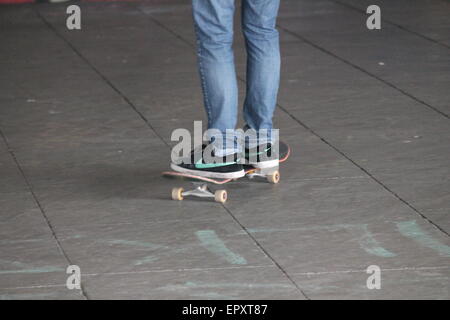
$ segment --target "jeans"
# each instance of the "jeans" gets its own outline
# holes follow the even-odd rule
[[[222,133],[224,138],[217,151],[227,154],[239,150],[240,144],[236,138],[226,134],[227,129],[232,132],[236,128],[238,112],[238,90],[232,45],[233,41],[233,20],[235,8],[235,0],[192,0],[193,14],[197,43],[198,66],[202,88],[205,108],[208,120],[208,129],[215,129]],[[243,111],[246,126],[258,132],[262,129],[272,130],[272,119],[276,104],[279,85],[280,67],[279,35],[276,29],[276,21],[279,5],[279,0],[242,0],[242,29],[245,40],[247,55],[246,92]],[[260,136],[259,141],[252,140],[251,143],[264,143],[273,138]],[[219,141],[216,136],[215,144]]]

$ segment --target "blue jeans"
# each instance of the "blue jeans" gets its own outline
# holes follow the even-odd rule
[[[238,100],[238,90],[232,45],[233,41],[233,20],[235,8],[235,0],[192,0],[193,14],[197,43],[198,64],[204,100],[204,104],[208,119],[208,129],[216,129],[224,135],[225,145],[221,145],[226,155],[239,147],[235,139],[225,136],[226,130],[234,130],[237,124]],[[279,0],[242,0],[242,29],[245,39],[247,55],[246,94],[243,111],[246,125],[257,132],[262,129],[272,130],[272,119],[276,104],[279,85],[280,69],[279,35],[276,29],[276,21],[279,5]]]

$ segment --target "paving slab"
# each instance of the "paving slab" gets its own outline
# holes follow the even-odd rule
[[[427,223],[423,223],[418,219],[395,222],[374,222],[360,225],[356,224],[345,224],[315,225],[311,223],[297,228],[293,226],[282,228],[262,228],[250,229],[254,234],[255,238],[266,250],[270,256],[274,259],[290,274],[309,272],[342,271],[353,269],[366,268],[371,265],[376,265],[387,268],[412,267],[427,267],[446,266],[449,260],[450,248],[447,238],[434,227]]]
[[[434,209],[423,209],[422,211],[426,217],[430,219],[432,221],[437,225],[448,233],[450,229],[450,218],[449,220],[450,212],[450,208],[436,208]]]
[[[51,286],[42,286],[27,288],[21,288],[1,289],[0,300],[86,300],[81,291],[76,289],[70,290],[65,287],[65,285],[57,285]]]
[[[315,67],[321,76],[311,76],[312,81],[316,81],[309,91],[307,86],[291,80],[303,79],[294,68],[285,74],[288,88],[282,89],[291,92],[280,97],[280,103],[294,118],[307,125],[320,137],[324,138],[331,145],[367,171],[382,183],[389,186],[392,192],[398,194],[407,202],[416,203],[431,197],[441,202],[438,208],[447,208],[445,197],[447,188],[445,182],[448,175],[448,151],[444,146],[448,140],[449,125],[447,119],[394,91],[379,85],[375,80],[362,76],[357,70],[347,69],[345,65],[320,53],[314,54],[302,44],[290,44],[284,47],[291,53],[305,51],[305,55],[288,55],[286,59],[294,60],[301,65],[305,65],[313,59]],[[418,180],[422,175],[431,181],[428,185],[442,191],[437,193]],[[319,93],[319,89],[325,86],[332,89]],[[342,79],[348,79],[349,83],[344,88]],[[408,180],[416,171],[423,172]],[[443,184],[433,183],[444,179]],[[303,141],[301,147],[307,146]],[[389,176],[391,180],[384,180]]]
[[[93,276],[85,276],[84,281],[86,288],[90,293],[93,299],[182,299],[196,300],[200,299],[209,300],[222,299],[226,300],[241,299],[274,299],[304,300],[305,296],[275,267],[249,267],[215,268],[200,270],[189,270],[119,274],[104,274]],[[129,291],[129,287],[133,287],[133,292]]]
[[[5,292],[2,290],[7,290],[17,288],[56,285],[64,285],[67,278],[66,269],[68,265],[67,261],[59,250],[58,246],[53,239],[38,239],[20,239],[16,240],[12,239],[3,240],[0,244],[1,252],[2,252],[0,278],[0,292]]]
[[[23,192],[27,190],[26,182],[25,182],[23,177],[15,162],[13,157],[11,155],[10,151],[2,139],[0,142],[0,175],[2,178],[0,182],[0,193],[4,192],[8,193],[15,192]]]
[[[380,174],[380,178],[384,181],[387,186],[393,190],[396,190],[397,194],[401,196],[426,215],[427,210],[444,210],[450,208],[450,199],[448,191],[449,185],[448,172],[448,168],[435,168],[431,169],[421,169],[405,171],[403,175],[392,173]]]
[[[348,270],[341,272],[333,272],[296,274],[292,277],[311,299],[330,299],[335,300],[358,299],[375,299],[416,300],[420,297],[425,300],[447,299],[449,295],[449,288],[448,284],[450,274],[448,266],[440,266],[442,267],[403,268],[380,269],[381,278],[380,289],[368,289],[367,284],[368,277],[372,274],[367,274],[367,269],[355,270]]]
[[[426,37],[441,44],[449,46],[450,42],[448,30],[448,17],[446,12],[449,4],[444,1],[416,1],[412,2],[403,0],[394,2],[382,0],[377,5],[382,9],[383,19],[386,23],[395,25],[399,27],[415,33],[423,37]],[[356,0],[342,0],[335,2],[340,3],[360,12],[365,11],[368,6],[373,3],[367,0],[362,1]]]
[[[25,191],[21,193],[0,193],[0,223],[0,241],[6,241],[13,239],[51,239],[51,235],[49,227],[36,202],[31,193]]]
[[[148,270],[198,269],[237,266],[263,266],[272,265],[272,262],[246,234],[236,235],[240,228],[228,214],[213,220],[185,220],[162,222],[154,224],[146,225],[86,226],[77,227],[59,232],[62,244],[74,263],[80,266],[82,273],[90,274],[118,272],[132,272]]]
[[[366,27],[366,15],[347,8],[336,3],[327,1],[321,1],[311,2],[301,11],[297,7],[298,5],[296,1],[286,2],[283,10],[305,12],[312,6],[313,12],[309,17],[286,17],[280,16],[279,25],[284,28],[298,34],[320,48],[345,61],[350,65],[355,66],[409,94],[410,96],[423,102],[425,108],[432,108],[448,117],[449,96],[446,84],[449,80],[444,71],[449,67],[448,48],[391,25],[384,24],[382,28],[373,32]],[[411,79],[422,78],[423,68],[437,76],[433,80],[434,84],[430,87],[423,82],[415,83]],[[326,12],[320,11],[323,6],[334,9]],[[379,68],[379,62],[383,63],[387,68]],[[339,23],[339,28],[335,28],[335,23]],[[443,11],[447,5],[443,3]],[[389,77],[384,76],[389,73]]]
[[[409,212],[407,206],[399,202],[398,199],[371,180],[363,177],[322,178],[318,179],[291,180],[287,177],[286,182],[278,185],[272,185],[264,181],[252,183],[251,188],[247,188],[248,183],[241,181],[236,182],[234,188],[230,188],[230,199],[237,196],[245,190],[247,198],[253,199],[244,203],[240,201],[227,203],[226,207],[247,227],[286,227],[293,223],[332,224],[348,224],[358,221],[365,223],[402,219],[406,217],[413,218],[417,217],[413,212]],[[326,195],[332,194],[333,198]]]
[[[130,179],[128,184],[121,182],[121,187],[114,187],[114,184],[102,183],[93,183],[78,187],[66,188],[57,187],[40,190],[40,199],[47,214],[57,228],[61,230],[94,225],[143,225],[167,221],[210,220],[226,215],[220,205],[211,201],[189,201],[179,202],[171,201],[171,188],[177,186],[192,187],[189,183],[169,181],[160,179],[156,181],[151,178],[142,180],[140,187],[136,186],[138,179],[130,175],[126,179]],[[149,188],[156,183],[160,183],[158,187]]]

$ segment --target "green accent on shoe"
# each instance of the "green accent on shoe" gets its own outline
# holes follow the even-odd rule
[[[215,163],[204,163],[203,164],[202,159],[199,159],[195,165],[196,168],[201,169],[218,167],[223,166],[232,165],[238,163],[236,162]]]
[[[266,152],[272,148],[270,147],[268,148],[263,151],[251,154],[250,154],[246,152],[245,155],[246,157],[252,155],[252,156],[255,155],[259,155]]]

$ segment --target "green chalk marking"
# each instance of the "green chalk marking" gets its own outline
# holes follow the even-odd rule
[[[13,267],[20,269],[26,269],[28,266],[25,264],[19,261],[12,261],[1,259],[0,258],[0,263],[2,266],[11,265]]]
[[[54,295],[52,294],[40,293],[38,294],[4,294],[0,295],[0,300],[33,300],[38,298],[51,297]]]
[[[188,281],[183,284],[173,285],[168,285],[163,287],[163,289],[168,290],[172,290],[176,291],[186,289],[221,289],[225,288],[238,289],[249,289],[270,288],[277,288],[286,289],[293,288],[293,286],[288,284],[266,283],[268,284],[254,283],[237,283],[230,282],[222,283],[218,283],[194,282]]]
[[[31,273],[40,273],[59,272],[63,272],[66,270],[64,269],[59,267],[47,266],[43,266],[45,267],[35,268],[26,269],[12,270],[0,270],[0,274],[12,274]]]
[[[151,263],[158,260],[158,257],[152,256],[148,256],[141,259],[135,261],[134,264],[136,266],[142,265],[144,264]]]
[[[57,272],[64,271],[66,270],[60,267],[49,266],[45,266],[37,268],[30,268],[28,264],[23,263],[19,261],[12,261],[1,259],[0,258],[0,263],[3,267],[8,266],[10,267],[8,268],[15,268],[17,269],[7,270],[0,270],[0,274],[9,274],[32,273],[40,273]]]
[[[443,256],[450,257],[450,247],[440,242],[424,231],[418,226],[415,220],[410,220],[412,221],[396,222],[397,227],[401,234],[407,237],[412,239],[423,246],[430,248],[436,251]]]
[[[46,240],[44,239],[21,239],[19,240],[2,240],[1,239],[0,244],[4,245],[5,244],[11,244],[26,243],[41,242]]]
[[[220,294],[216,292],[203,292],[201,293],[190,293],[190,296],[200,297],[204,299],[221,300],[235,300],[239,298],[232,296],[228,296]]]
[[[271,284],[251,283],[198,283],[189,281],[185,283],[185,286],[191,288],[293,288],[293,286],[291,285],[283,284],[269,283]]]
[[[388,258],[397,256],[393,253],[382,247],[379,243],[375,238],[372,233],[368,230],[367,225],[361,225],[363,232],[360,238],[359,239],[359,243],[362,248],[368,253],[376,256]]]
[[[358,239],[358,242],[361,248],[369,254],[381,257],[394,257],[397,255],[382,247],[372,234],[368,229],[366,224],[336,224],[338,225],[317,226],[294,228],[251,228],[247,230],[251,233],[262,232],[275,232],[298,231],[316,231],[323,230],[331,232],[340,230],[344,229],[351,230],[356,230],[360,232],[360,235]]]
[[[166,248],[168,247],[164,246],[148,242],[134,241],[118,239],[114,240],[105,240],[107,243],[112,244],[116,244],[120,245],[131,246],[147,248],[156,249],[162,248]]]
[[[205,248],[212,253],[224,259],[232,264],[239,265],[244,265],[248,263],[245,258],[235,253],[228,249],[224,243],[217,235],[214,230],[201,230],[196,232],[197,237]]]
[[[155,250],[163,248],[167,250],[168,247],[161,245],[148,242],[134,241],[130,240],[116,239],[114,240],[104,240],[108,243],[111,244],[127,246],[138,247],[138,248]],[[150,255],[138,260],[134,260],[134,265],[137,266],[153,262],[159,259],[155,255]]]

